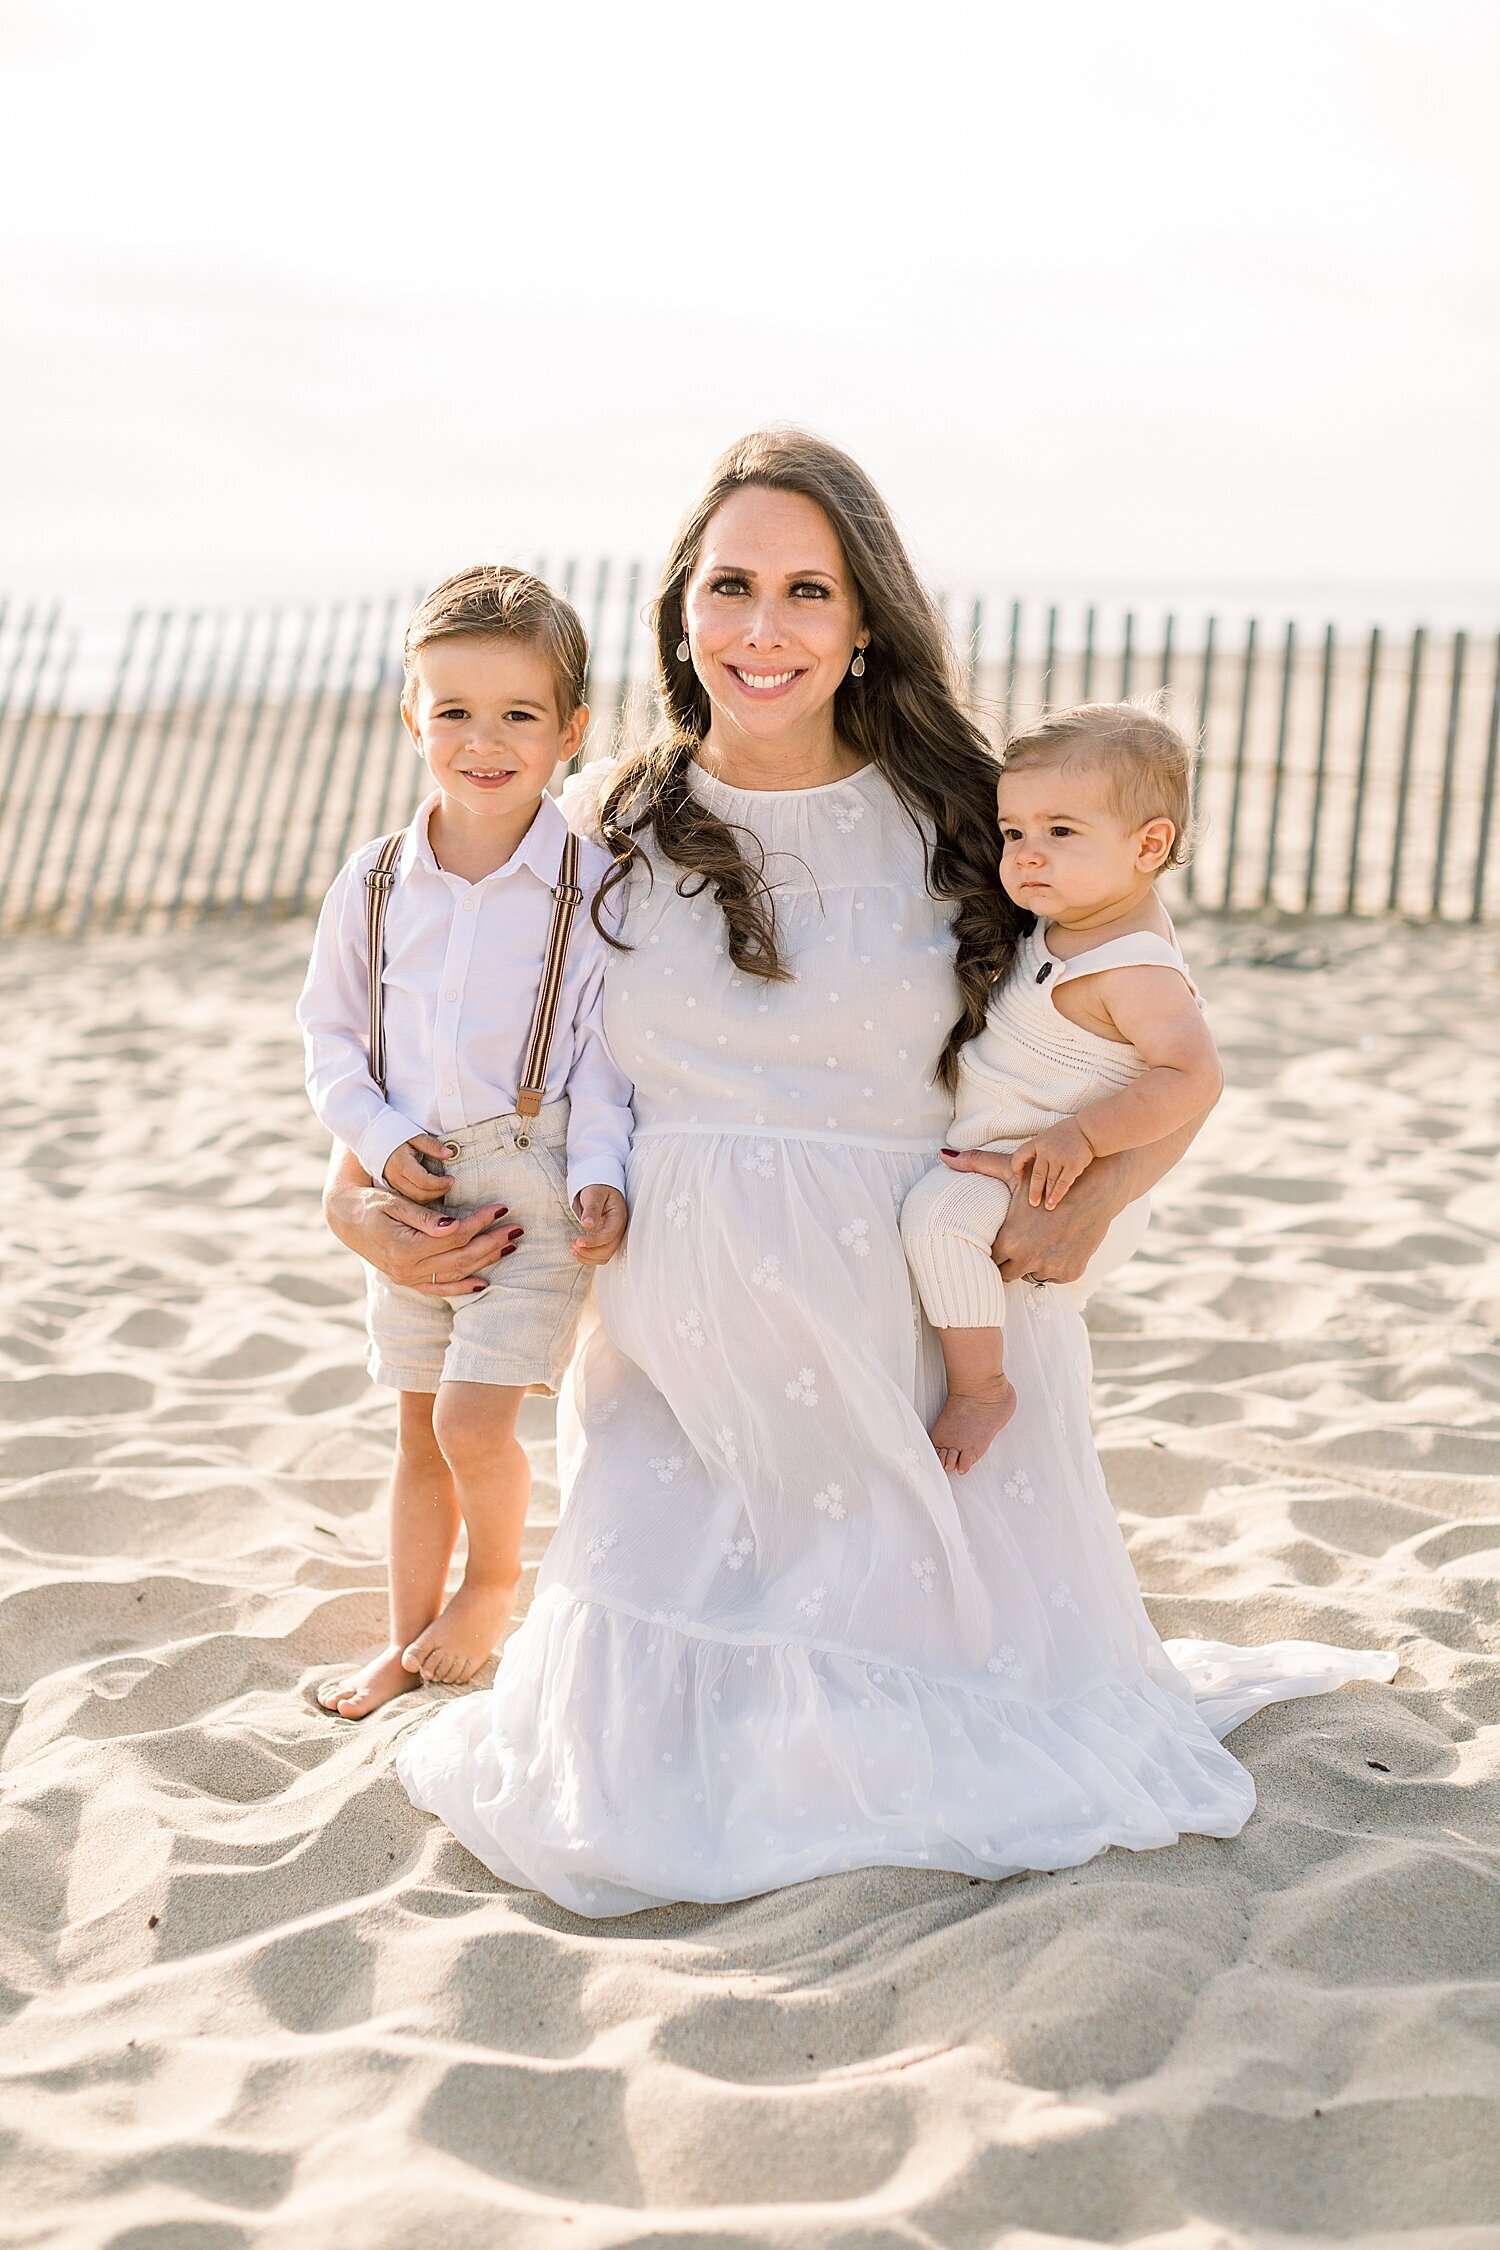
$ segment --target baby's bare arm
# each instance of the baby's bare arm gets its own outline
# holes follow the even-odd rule
[[[1223,1073],[1212,1034],[1184,979],[1172,969],[1143,966],[1106,971],[1097,980],[1099,999],[1120,1036],[1136,1049],[1149,1066],[1144,1075],[1119,1093],[1085,1105],[1076,1121],[1096,1158],[1147,1146],[1206,1114],[1218,1101],[1223,1085]]]

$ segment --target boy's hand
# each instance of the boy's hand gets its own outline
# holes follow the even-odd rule
[[[570,1248],[574,1259],[588,1266],[601,1266],[613,1257],[624,1238],[628,1217],[625,1199],[617,1189],[601,1185],[590,1185],[583,1188],[574,1199],[574,1208],[585,1232]]]
[[[1055,1209],[1064,1195],[1094,1160],[1094,1151],[1076,1119],[1068,1119],[1021,1145],[1011,1159],[1011,1169],[1018,1182],[1029,1166],[1031,1174],[1028,1200],[1032,1206],[1044,1205],[1049,1212]]]
[[[387,1161],[383,1175],[384,1185],[409,1199],[425,1204],[439,1202],[453,1183],[448,1175],[440,1171],[435,1173],[419,1160],[422,1155],[436,1159],[440,1166],[447,1158],[446,1144],[430,1134],[421,1134],[398,1147]]]

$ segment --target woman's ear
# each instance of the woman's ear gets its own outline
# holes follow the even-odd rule
[[[1155,873],[1165,864],[1176,838],[1175,824],[1164,817],[1150,821],[1138,831],[1137,864],[1142,872]]]

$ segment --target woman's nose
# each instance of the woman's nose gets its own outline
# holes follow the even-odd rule
[[[768,601],[757,606],[747,622],[745,636],[747,644],[759,648],[778,646],[784,642],[785,636],[778,606]]]

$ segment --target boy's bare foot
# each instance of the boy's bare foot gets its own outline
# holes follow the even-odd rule
[[[517,1583],[471,1585],[465,1580],[436,1619],[406,1647],[400,1659],[408,1674],[441,1684],[466,1684],[490,1657],[514,1605]]]
[[[325,1708],[347,1719],[362,1719],[397,1695],[413,1688],[418,1683],[404,1665],[400,1648],[391,1644],[358,1670],[324,1685],[318,1692],[318,1701]]]
[[[951,1392],[930,1431],[931,1440],[945,1470],[952,1474],[965,1475],[985,1453],[996,1434],[1011,1418],[1018,1400],[1009,1379],[1001,1375],[983,1383],[973,1392]]]

